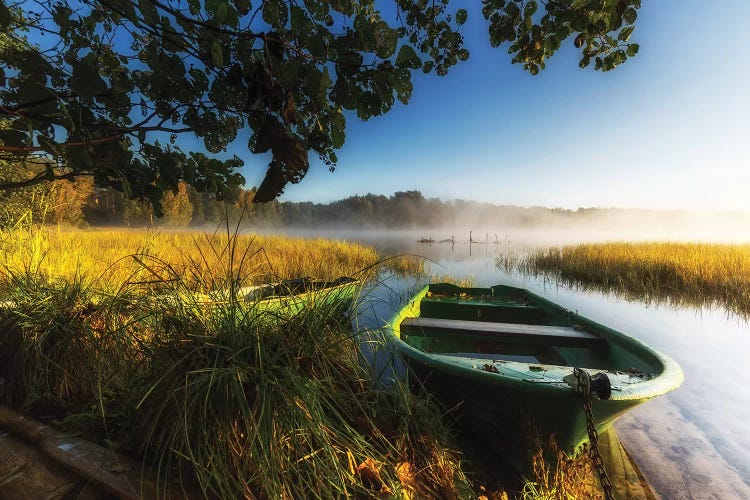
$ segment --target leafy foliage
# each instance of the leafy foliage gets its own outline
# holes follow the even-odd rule
[[[594,60],[596,70],[608,71],[623,63],[638,52],[639,44],[629,43],[637,16],[637,10],[641,5],[641,0],[583,0],[538,2],[534,0],[484,0],[483,15],[490,22],[489,33],[491,45],[498,46],[509,41],[509,53],[514,54],[512,63],[522,63],[532,75],[545,68],[545,60],[553,55],[569,37],[574,36],[574,45],[583,51],[579,66],[584,69]],[[541,3],[544,8],[543,12],[538,9]]]
[[[245,181],[236,170],[244,164],[239,158],[217,158],[243,132],[249,132],[248,149],[253,153],[270,153],[271,158],[265,178],[255,194],[254,201],[270,201],[279,195],[287,184],[299,182],[307,173],[311,151],[333,170],[337,161],[336,151],[344,145],[347,110],[364,120],[388,112],[397,101],[407,104],[413,91],[411,78],[414,71],[445,75],[450,67],[470,57],[458,29],[470,16],[464,8],[451,12],[449,1],[397,0],[395,12],[381,15],[373,0],[305,0],[301,2],[226,0],[87,0],[15,3],[0,0],[0,119],[8,120],[0,132],[0,152],[14,160],[37,154],[53,159],[44,171],[29,179],[0,178],[0,188],[19,188],[52,180],[91,176],[98,187],[112,187],[132,199],[150,199],[157,217],[161,215],[160,199],[166,189],[177,193],[180,180],[220,198]],[[582,52],[581,68],[594,61],[595,70],[610,70],[638,52],[638,45],[629,42],[641,0],[552,0],[542,4],[532,0],[484,0],[482,13],[489,22],[489,38],[493,47],[507,43],[515,61],[535,75],[568,37]],[[192,145],[186,152],[176,138],[185,132],[199,137],[208,155]]]

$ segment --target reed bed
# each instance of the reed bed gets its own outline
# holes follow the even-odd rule
[[[154,231],[150,230],[72,230],[40,227],[0,232],[0,256],[4,264],[0,270],[0,284],[8,281],[8,270],[25,271],[71,280],[78,276],[97,278],[99,288],[111,288],[110,284],[163,282],[168,275],[177,274],[186,282],[191,280],[197,285],[211,282],[211,277],[232,274],[245,285],[257,284],[304,276],[311,276],[326,280],[355,275],[369,277],[378,269],[385,267],[399,274],[421,273],[423,269],[422,261],[407,257],[383,258],[372,248],[361,244],[331,240],[245,234]]]
[[[580,286],[619,293],[631,299],[659,302],[665,301],[677,305],[705,306],[720,305],[732,312],[747,317],[750,313],[750,244],[660,243],[619,243],[581,244],[541,250],[517,261],[515,267],[527,272],[548,274],[561,281]],[[508,262],[498,260],[498,266],[508,268]]]

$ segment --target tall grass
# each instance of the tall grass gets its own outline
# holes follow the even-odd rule
[[[423,394],[413,394],[404,383],[381,388],[363,358],[349,318],[342,317],[339,305],[313,300],[302,311],[291,313],[229,299],[207,305],[192,290],[236,289],[243,276],[254,282],[254,259],[259,254],[236,238],[177,253],[191,255],[178,266],[163,257],[140,252],[141,270],[121,274],[121,282],[98,280],[72,269],[68,277],[55,276],[46,259],[55,254],[48,250],[32,265],[5,266],[4,282],[7,300],[0,305],[4,334],[0,338],[1,401],[124,452],[139,456],[158,471],[162,493],[180,495],[180,489],[201,491],[207,497],[244,498],[332,498],[386,496],[409,498],[472,496],[471,489],[438,408]],[[132,278],[140,272],[160,282],[145,288]],[[319,242],[320,251],[332,252],[336,245]],[[221,255],[209,272],[202,266]]]
[[[750,315],[750,245],[694,243],[604,243],[600,244],[581,244],[541,250],[517,261],[516,267],[528,272],[544,273],[564,282],[622,294],[630,298],[649,301],[666,301],[679,305],[722,305],[732,312],[745,316]],[[507,262],[499,262],[498,266],[507,268]]]
[[[230,269],[242,271],[237,277],[247,284],[265,283],[294,277],[309,276],[326,279],[355,274],[363,270],[375,270],[375,265],[383,259],[373,248],[359,244],[340,241],[246,234],[167,232],[143,230],[68,230],[64,229],[27,227],[0,232],[0,254],[3,264],[0,274],[0,282],[7,282],[8,270],[23,271],[71,279],[78,275],[100,278],[99,287],[112,289],[110,284],[160,282],[175,272],[181,276],[191,278],[197,283],[210,282],[210,278],[224,274]],[[421,272],[422,262],[408,258],[393,258],[384,261],[384,265],[400,273]],[[231,246],[227,244],[230,237],[235,243]]]

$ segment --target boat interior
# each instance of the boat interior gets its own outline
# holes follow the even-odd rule
[[[596,324],[551,304],[541,302],[518,288],[498,286],[489,289],[475,288],[462,288],[434,284],[420,302],[418,316],[404,318],[400,325],[401,340],[424,352],[477,359],[512,361],[531,364],[584,367],[598,369],[620,370],[638,373],[651,371],[642,358],[630,352],[627,347],[598,328]]]

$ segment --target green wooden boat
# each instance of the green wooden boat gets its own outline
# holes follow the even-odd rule
[[[605,373],[611,385],[611,396],[607,399],[593,399],[593,409],[597,430],[602,431],[628,409],[677,388],[682,382],[683,374],[676,362],[630,336],[587,319],[523,289],[500,285],[489,288],[463,288],[448,284],[432,284],[423,288],[391,320],[387,331],[411,372],[447,407],[456,409],[463,426],[498,451],[513,464],[523,468],[529,456],[552,436],[563,451],[574,452],[587,440],[586,420],[581,397],[565,380],[577,366],[590,374]]]
[[[334,280],[328,281],[305,277],[284,281],[277,283],[243,287],[236,290],[235,295],[236,300],[250,309],[259,313],[267,313],[282,317],[291,317],[310,307],[320,307],[321,311],[328,311],[333,315],[340,315],[349,309],[359,291],[361,285],[358,280],[348,277],[341,277]],[[215,306],[229,303],[231,299],[231,293],[226,290],[218,290],[204,294],[194,295],[193,301],[199,305]]]
[[[301,278],[284,281],[280,283],[248,287],[240,289],[242,300],[258,310],[291,315],[297,314],[305,308],[317,306],[328,309],[333,313],[338,314],[348,310],[360,288],[360,283],[355,279],[347,277],[340,277],[335,280],[327,281],[308,278]]]

